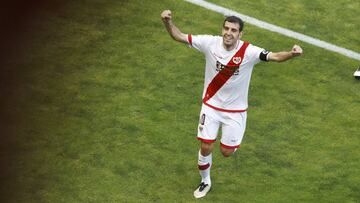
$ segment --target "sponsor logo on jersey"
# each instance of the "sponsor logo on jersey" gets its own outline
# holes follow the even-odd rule
[[[230,71],[231,69],[231,73],[229,74],[233,75],[237,75],[239,74],[239,70],[238,67],[226,66],[222,64],[218,61],[216,63],[216,71],[219,72],[223,70],[225,68],[229,69]]]

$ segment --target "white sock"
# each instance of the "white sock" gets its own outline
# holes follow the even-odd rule
[[[211,167],[212,163],[212,154],[210,154],[207,156],[202,156],[200,151],[199,150],[198,157],[198,164],[199,172],[202,178],[202,181],[200,182],[205,182],[203,183],[211,185],[210,172]]]

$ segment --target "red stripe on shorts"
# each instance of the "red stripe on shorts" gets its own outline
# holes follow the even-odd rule
[[[202,141],[203,142],[208,143],[212,143],[216,141],[217,140],[211,140],[205,139],[198,137],[197,138],[197,139]]]
[[[241,146],[239,145],[233,146],[229,146],[222,143],[220,143],[223,148],[232,149],[238,148]]]

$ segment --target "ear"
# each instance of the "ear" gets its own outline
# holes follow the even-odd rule
[[[244,33],[242,30],[240,33],[239,31],[239,40],[241,38]]]

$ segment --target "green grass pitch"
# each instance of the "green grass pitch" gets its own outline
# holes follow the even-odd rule
[[[199,146],[196,136],[203,84],[204,60],[202,54],[172,40],[165,30],[160,18],[161,10],[172,9],[175,24],[185,33],[202,34],[220,34],[223,16],[180,0],[118,0],[78,0],[65,2],[60,9],[46,11],[26,25],[26,41],[12,45],[12,50],[2,62],[4,70],[2,75],[9,74],[14,78],[2,88],[2,129],[0,202],[277,202],[360,202],[360,150],[359,145],[360,83],[351,76],[360,62],[338,54],[246,24],[243,39],[273,51],[289,50],[293,44],[302,45],[304,52],[303,56],[284,63],[260,63],[254,69],[250,89],[247,127],[241,147],[232,158],[223,158],[216,145],[213,158],[212,177],[213,189],[203,200],[195,200],[192,194],[200,179],[197,169],[197,154]],[[281,1],[226,1],[211,0],[214,2],[259,19],[297,31],[358,52],[360,48],[359,14],[360,4],[355,1]]]

